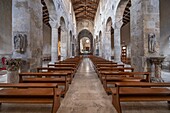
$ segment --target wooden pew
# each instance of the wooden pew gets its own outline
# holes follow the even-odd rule
[[[124,67],[124,64],[97,64],[96,68],[105,67]]]
[[[48,67],[68,67],[77,68],[76,64],[65,64],[59,63],[61,64],[48,64]]]
[[[71,83],[75,73],[75,68],[71,67],[38,67],[37,70],[37,72],[68,72],[69,74],[68,75],[69,83]]]
[[[97,68],[97,72],[99,79],[100,77],[100,79],[102,83],[103,79],[105,73],[108,74],[106,73],[120,72],[124,72],[128,71],[129,72],[133,72],[134,70],[134,68],[130,67],[99,67],[101,68]]]
[[[106,92],[109,93],[111,92],[110,87],[108,87],[108,85],[112,85],[116,83],[117,82],[150,82],[150,73],[148,72],[103,72],[104,77],[102,78],[103,80],[103,86]]]
[[[55,68],[53,67],[58,68],[65,69],[72,68],[74,71],[73,70],[74,74],[75,74],[78,68],[79,67],[75,64],[48,64],[48,67],[52,67]]]
[[[152,101],[168,101],[169,104],[170,100],[170,89],[165,87],[170,87],[170,83],[154,83],[136,82],[118,82],[116,83],[115,84],[115,88],[111,88],[112,96],[112,103],[115,108],[116,109],[118,113],[122,113],[121,104],[121,102],[126,102],[147,101],[145,102]]]
[[[45,72],[47,73],[43,72],[35,73],[31,72],[27,72],[25,73],[20,73],[19,76],[19,82],[22,83],[57,83],[59,87],[60,86],[64,86],[64,90],[63,88],[62,93],[64,96],[67,91],[69,86],[69,84],[68,86],[69,81],[68,77],[70,73],[71,72],[56,72],[50,73],[52,72]]]
[[[26,83],[20,83],[16,84],[6,83],[0,83],[0,88],[4,88],[0,90],[0,103],[20,103],[41,104],[52,104],[52,108],[51,113],[56,113],[60,105],[60,98],[61,90],[56,87],[58,87],[57,84],[39,84],[35,83],[37,84],[30,83],[32,84]]]

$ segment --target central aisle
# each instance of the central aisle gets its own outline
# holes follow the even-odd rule
[[[66,94],[65,98],[61,101],[61,105],[57,113],[116,113],[116,112],[111,102],[111,96],[108,96],[105,92],[103,87],[97,75],[94,70],[92,62],[88,58],[84,58],[71,84],[67,93]]]

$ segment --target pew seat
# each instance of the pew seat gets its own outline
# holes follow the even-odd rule
[[[0,103],[20,103],[41,104],[52,104],[52,108],[51,113],[56,113],[60,105],[60,100],[61,90],[57,88],[59,86],[56,84],[45,84],[47,83],[40,84],[35,83],[37,84],[30,83],[32,84],[26,83],[20,83],[16,84],[6,83],[0,83],[0,87],[2,88],[0,91]]]
[[[154,83],[136,82],[118,82],[116,83],[115,84],[115,88],[111,88],[112,96],[112,103],[115,108],[116,109],[118,113],[122,113],[121,104],[121,102],[132,102],[143,101],[147,102],[152,101],[167,101],[169,104],[170,100],[170,89],[166,87],[170,87],[170,83]]]

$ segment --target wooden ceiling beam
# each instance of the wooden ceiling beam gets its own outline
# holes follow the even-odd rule
[[[87,13],[89,13],[93,15],[94,15],[96,14],[90,11],[87,11]]]
[[[78,6],[74,7],[74,10],[77,10],[84,7],[85,6],[79,6],[77,7]]]
[[[96,13],[99,2],[99,0],[93,0],[95,1],[89,0],[71,0],[75,14],[76,18],[76,20],[78,20],[82,19],[87,18],[91,20],[94,20]]]
[[[96,10],[98,9],[93,7],[89,6],[86,8],[89,8],[95,11],[98,11]]]

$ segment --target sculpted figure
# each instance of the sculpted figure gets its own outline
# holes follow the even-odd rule
[[[148,46],[149,52],[150,52],[154,53],[155,51],[156,43],[156,39],[155,34],[151,33],[149,34],[148,35]]]
[[[27,35],[26,34],[22,34],[20,33],[15,36],[14,37],[14,48],[16,52],[23,53],[26,51],[27,43]]]

